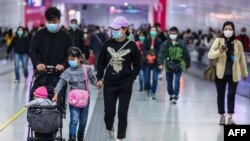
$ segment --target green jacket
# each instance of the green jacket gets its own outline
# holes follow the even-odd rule
[[[191,61],[189,52],[185,44],[182,40],[178,39],[177,40],[175,45],[173,45],[171,40],[166,40],[161,46],[158,56],[158,65],[164,65],[164,62],[169,58],[173,60],[179,61],[181,65],[181,67],[184,71],[185,68],[189,68],[191,65]],[[165,69],[168,70],[168,68]]]

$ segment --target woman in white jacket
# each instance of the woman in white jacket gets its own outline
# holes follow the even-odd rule
[[[228,21],[224,23],[223,28],[223,33],[224,33],[222,38],[217,38],[214,42],[208,54],[208,58],[211,59],[215,59],[217,63],[216,64],[216,78],[215,82],[217,90],[217,97],[218,111],[221,116],[220,121],[220,125],[226,125],[224,113],[225,115],[225,108],[224,104],[225,100],[225,95],[226,85],[228,84],[227,106],[228,110],[228,124],[231,125],[235,124],[232,117],[234,113],[235,101],[235,96],[238,83],[238,81],[240,81],[242,75],[244,80],[246,80],[248,75],[245,58],[242,43],[236,39],[235,34],[235,28],[233,22]]]

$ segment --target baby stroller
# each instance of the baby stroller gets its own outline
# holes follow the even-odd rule
[[[62,121],[66,116],[66,87],[67,89],[66,85],[60,92],[58,96],[57,104],[53,106],[32,106],[28,108],[27,116],[28,124],[29,122],[28,129],[28,134],[27,141],[63,141],[66,139],[63,139],[62,135],[63,121]],[[33,93],[37,88],[41,86],[45,86],[47,89],[48,93],[48,97],[50,100],[54,96],[54,92],[53,90],[56,86],[60,78],[60,73],[56,73],[55,67],[51,66],[47,66],[47,70],[46,72],[42,71],[36,71],[31,82],[30,89],[30,101],[34,99],[33,94]]]

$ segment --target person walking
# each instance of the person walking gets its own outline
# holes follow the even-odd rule
[[[218,112],[220,115],[220,119],[219,123],[220,125],[224,125],[226,124],[225,117],[225,99],[226,85],[228,85],[227,103],[228,115],[228,120],[227,124],[232,125],[236,124],[235,123],[233,119],[234,110],[235,106],[235,96],[238,83],[241,79],[241,76],[243,76],[243,79],[246,80],[248,76],[248,72],[247,70],[243,47],[241,42],[240,41],[236,39],[235,32],[235,27],[233,22],[229,21],[228,21],[223,24],[223,29],[222,27],[223,33],[224,33],[222,38],[216,38],[208,54],[208,58],[216,60],[216,76],[215,83],[217,91],[217,98]]]
[[[243,46],[244,52],[250,52],[250,41],[249,37],[246,32],[248,30],[244,27],[242,27],[241,30],[241,34],[236,37],[239,41],[241,41]]]
[[[84,61],[81,50],[79,48],[75,47],[71,47],[68,52],[68,62],[70,66],[69,68],[68,68],[61,74],[60,79],[54,90],[55,95],[52,99],[53,101],[57,101],[57,98],[60,91],[65,85],[69,84],[70,91],[69,96],[69,101],[72,99],[76,101],[73,103],[79,103],[84,100],[87,104],[85,106],[81,106],[76,104],[69,103],[70,116],[69,133],[69,140],[67,141],[76,141],[76,137],[78,141],[83,141],[84,139],[85,134],[85,130],[87,123],[89,107],[90,99],[88,81],[90,80],[92,84],[92,85],[96,86],[96,78],[94,72],[90,66],[86,65],[82,65]],[[70,96],[74,94],[82,99],[79,102],[78,99]],[[83,96],[85,91],[86,92],[88,93],[86,98],[85,100]],[[79,127],[77,131],[77,128],[78,123],[79,121]]]
[[[169,35],[170,39],[167,40],[163,43],[159,52],[158,63],[160,71],[161,70],[163,70],[164,62],[166,62],[165,67],[166,65],[166,71],[167,89],[170,96],[170,101],[174,104],[176,104],[179,97],[180,78],[181,78],[182,73],[184,70],[188,70],[189,67],[190,69],[191,62],[190,55],[184,41],[178,38],[179,32],[177,27],[171,27],[169,30]],[[174,84],[173,86],[173,80],[175,77]]]
[[[132,93],[132,86],[134,81],[139,73],[140,69],[140,58],[138,50],[135,42],[128,40],[127,37],[129,33],[128,28],[129,23],[125,17],[119,16],[121,17],[116,17],[112,23],[109,27],[112,31],[112,37],[110,40],[106,41],[103,47],[98,61],[97,70],[97,87],[100,88],[104,85],[104,106],[105,112],[104,119],[106,126],[109,141],[116,141],[114,134],[114,127],[113,127],[116,110],[116,103],[119,98],[118,115],[118,136],[117,134],[118,141],[124,141],[126,134],[127,125],[128,121],[127,121],[129,105]]]
[[[76,19],[72,19],[70,22],[70,29],[68,31],[70,34],[72,38],[73,45],[74,47],[78,47],[81,51],[86,59],[88,59],[89,53],[89,49],[85,47],[84,39],[83,35],[84,37],[84,33],[83,31],[79,29],[78,25],[78,21]]]
[[[61,14],[59,10],[55,7],[51,7],[46,10],[45,14],[46,20],[46,28],[43,28],[38,31],[37,32],[32,39],[31,44],[30,54],[33,64],[38,71],[46,71],[46,66],[55,66],[56,70],[60,71],[62,72],[67,66],[67,53],[68,49],[72,46],[72,39],[69,33],[59,27]]]
[[[22,62],[22,66],[25,79],[27,79],[28,75],[28,69],[29,51],[29,39],[26,33],[25,32],[24,27],[20,26],[19,26],[16,31],[15,35],[11,41],[9,46],[7,50],[7,56],[9,56],[13,48],[14,50],[14,58],[15,76],[15,83],[19,83],[20,81],[20,77],[19,66],[20,61]]]
[[[156,28],[157,27],[151,27],[150,30],[150,36],[146,39],[145,40],[143,44],[143,54],[146,59],[145,70],[145,84],[147,96],[149,99],[152,95],[152,99],[154,100],[156,99],[155,94],[156,96],[156,91],[158,83],[158,75],[160,71],[157,65],[157,61],[158,53],[159,52],[161,43],[162,43],[159,37],[158,36],[158,32]],[[153,72],[153,74],[152,85],[151,83],[151,72]]]

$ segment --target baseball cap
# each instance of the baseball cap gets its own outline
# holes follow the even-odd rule
[[[116,29],[120,29],[122,27],[128,27],[129,25],[128,21],[125,17],[121,16],[119,16],[115,18],[112,23],[109,27],[109,28]]]

